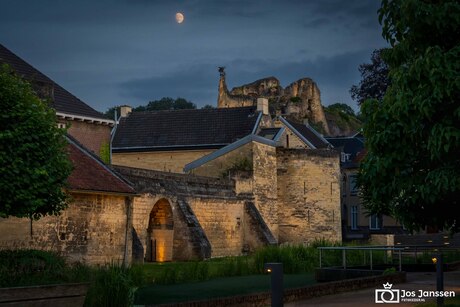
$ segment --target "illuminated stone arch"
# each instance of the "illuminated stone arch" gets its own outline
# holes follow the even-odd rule
[[[174,224],[173,211],[171,204],[167,199],[161,197],[155,204],[150,212],[147,232],[148,232],[147,238],[146,259],[148,261],[164,262],[165,261],[172,261],[173,257]]]

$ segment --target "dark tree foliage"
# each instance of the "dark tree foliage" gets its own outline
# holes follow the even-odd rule
[[[353,108],[348,105],[344,103],[335,103],[325,107],[330,111],[334,111],[343,113],[349,115],[355,116],[355,112],[354,112]]]
[[[178,98],[174,99],[170,97],[164,97],[159,100],[151,101],[145,106],[140,106],[132,110],[137,111],[147,111],[168,110],[192,109],[197,109],[195,104],[183,98]]]
[[[194,103],[183,98],[177,97],[179,98],[174,99],[170,97],[164,97],[159,100],[150,101],[146,106],[140,106],[133,108],[133,111],[149,111],[170,110],[191,109],[195,109],[198,107]],[[120,111],[120,106],[110,107],[104,114],[109,118],[113,120],[115,111],[116,110],[119,117]]]
[[[113,106],[115,107],[111,107],[105,112],[104,113],[105,116],[110,119],[114,119],[115,113],[115,109],[117,112],[117,116],[119,116],[120,112],[120,106]]]
[[[215,107],[213,105],[207,104],[205,105],[200,109],[214,109]]]
[[[0,99],[2,110],[0,125],[0,218],[9,216],[39,218],[46,215],[57,214],[66,207],[66,195],[64,189],[66,185],[66,180],[71,171],[72,167],[67,155],[67,143],[64,137],[66,131],[57,127],[55,113],[47,104],[36,96],[29,84],[18,77],[6,66],[1,66],[0,71]]]
[[[382,58],[382,53],[386,49],[377,49],[379,50],[374,50],[371,56],[371,63],[367,63],[361,64],[358,68],[362,78],[359,85],[353,85],[350,90],[351,97],[360,105],[367,99],[373,98],[382,101],[384,95],[390,82],[388,76],[388,66]]]
[[[383,35],[391,46],[383,55],[388,66],[391,83],[382,101],[375,99],[365,100],[361,109],[366,119],[364,131],[368,153],[361,165],[358,182],[361,187],[365,207],[372,213],[382,213],[391,215],[399,220],[411,230],[417,230],[426,226],[435,226],[457,232],[460,228],[460,89],[460,2],[451,0],[438,1],[418,0],[383,0],[379,13],[380,21],[383,26]]]

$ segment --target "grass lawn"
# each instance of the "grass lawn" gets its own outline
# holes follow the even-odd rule
[[[241,295],[269,291],[270,287],[270,275],[259,275],[239,276],[222,278],[218,278],[200,282],[176,284],[174,285],[148,285],[137,290],[135,297],[135,304],[151,304],[170,303],[187,301],[202,300],[213,298]],[[315,282],[313,273],[307,274],[294,274],[284,275],[284,288],[295,288],[314,284]]]

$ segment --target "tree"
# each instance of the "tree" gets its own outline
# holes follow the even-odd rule
[[[205,105],[200,109],[214,109],[215,107],[213,105],[207,104]]]
[[[365,117],[364,132],[368,153],[361,165],[358,179],[365,207],[371,213],[389,214],[401,221],[405,226],[412,230],[418,230],[426,226],[435,226],[457,232],[460,228],[460,105],[459,101],[460,93],[459,73],[460,69],[460,2],[452,0],[438,1],[416,0],[383,0],[378,14],[383,27],[383,35],[392,47],[381,54],[388,65],[391,82],[382,101],[375,99],[365,100],[361,109]]]
[[[177,97],[179,98],[174,99],[170,97],[164,97],[159,100],[150,101],[147,105],[143,105],[133,108],[133,111],[141,112],[142,111],[149,111],[170,110],[191,109],[195,109],[198,107],[194,103],[183,98]],[[119,117],[120,111],[120,106],[115,106],[108,109],[104,114],[109,118],[113,119],[115,111],[116,110]]]
[[[67,198],[64,189],[66,185],[66,180],[71,171],[72,167],[67,155],[67,143],[64,137],[66,131],[57,127],[55,113],[47,104],[36,96],[29,84],[13,74],[14,73],[5,65],[0,68],[0,98],[2,109],[0,124],[0,217],[4,218],[9,216],[39,218],[46,215],[57,214],[66,207]]]
[[[361,80],[359,85],[353,85],[350,90],[351,97],[360,105],[367,99],[373,98],[382,101],[384,95],[390,82],[388,76],[388,66],[382,58],[382,53],[386,49],[378,49],[373,51],[371,58],[371,63],[365,63],[360,65],[358,69],[361,74]]]
[[[355,113],[353,109],[348,105],[344,103],[335,103],[326,107],[329,111],[333,112],[337,112],[342,113],[348,115],[355,116]]]
[[[120,107],[118,106],[113,106],[115,107],[111,107],[105,112],[104,113],[105,116],[110,119],[114,119],[115,113],[115,109],[117,112],[117,116],[119,116],[120,112]]]
[[[179,98],[174,99],[170,97],[164,97],[159,100],[150,101],[145,107],[141,106],[133,109],[136,111],[147,111],[168,110],[192,109],[197,109],[195,104],[183,98],[177,97]]]

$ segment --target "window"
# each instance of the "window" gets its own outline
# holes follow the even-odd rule
[[[349,183],[350,195],[357,195],[358,190],[357,183],[357,176],[355,175],[350,175],[349,178]]]
[[[370,216],[369,227],[372,230],[376,230],[381,229],[382,225],[382,217],[379,215],[375,214]]]
[[[341,152],[341,162],[348,162],[350,159],[351,154],[346,154],[348,153]]]
[[[351,229],[355,230],[358,229],[358,206],[351,206],[350,217],[350,222]]]
[[[66,124],[64,123],[57,123],[58,128],[62,129],[66,128]]]

